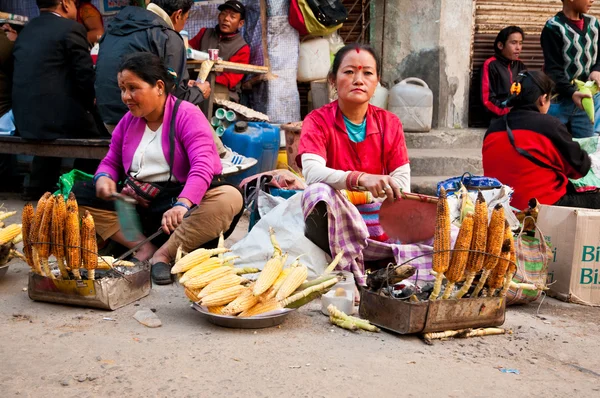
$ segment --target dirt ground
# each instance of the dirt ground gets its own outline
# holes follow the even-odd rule
[[[526,397],[600,397],[600,309],[568,304],[547,298],[538,310],[538,304],[508,309],[505,326],[512,334],[480,338],[439,341],[428,347],[417,337],[382,332],[377,334],[348,332],[331,326],[316,302],[295,312],[279,327],[257,330],[228,329],[211,325],[191,309],[181,287],[176,285],[154,287],[148,297],[113,312],[34,302],[27,296],[28,265],[14,260],[6,276],[0,280],[0,355],[2,366],[0,389],[2,397],[143,397],[201,397],[216,396],[273,397],[339,397],[376,396],[414,397],[426,396],[455,397],[487,397],[504,394]],[[154,309],[164,325],[153,330],[140,324],[131,316],[142,307]],[[0,198],[8,209],[19,211],[23,203],[13,198]],[[242,225],[229,241],[241,238],[247,226]],[[519,374],[501,372],[500,368],[519,370]]]

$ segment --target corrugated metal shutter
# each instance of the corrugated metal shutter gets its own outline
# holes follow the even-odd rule
[[[506,26],[517,25],[525,31],[525,38],[521,59],[527,66],[529,70],[540,70],[543,65],[543,56],[540,41],[540,33],[546,21],[562,9],[562,2],[558,0],[509,0],[505,1],[493,0],[475,0],[475,22],[472,61],[472,75],[469,112],[469,125],[473,127],[487,127],[489,119],[481,102],[480,93],[480,70],[485,60],[493,55],[493,44],[498,32]]]

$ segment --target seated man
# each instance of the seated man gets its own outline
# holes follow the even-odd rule
[[[99,136],[102,127],[96,124],[95,113],[94,70],[85,28],[77,22],[77,0],[36,0],[41,15],[31,20],[20,33],[14,45],[14,67],[12,91],[13,112],[16,126],[22,138],[34,140],[52,140],[60,138],[91,138]],[[24,199],[38,198],[46,191],[53,191],[60,172],[61,159],[57,157],[35,157],[32,162],[30,175],[24,191]],[[83,168],[76,163],[76,168]]]
[[[242,36],[239,30],[244,26],[246,13],[244,5],[237,0],[229,0],[217,8],[221,11],[218,17],[218,25],[214,28],[202,28],[196,36],[189,41],[189,46],[195,49],[206,52],[210,49],[219,49],[219,58],[225,61],[248,64],[250,60],[250,48]],[[215,96],[218,98],[239,102],[241,90],[241,82],[244,75],[232,73],[219,73],[216,78]]]

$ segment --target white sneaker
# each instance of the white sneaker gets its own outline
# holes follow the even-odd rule
[[[222,175],[227,175],[232,174],[246,170],[257,164],[257,160],[253,158],[247,157],[237,153],[229,148],[230,147],[224,146],[227,151],[226,155],[221,159],[222,169]]]

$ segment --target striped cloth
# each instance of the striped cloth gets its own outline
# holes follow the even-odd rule
[[[381,206],[381,202],[377,202],[379,203],[374,203],[356,206],[364,221],[366,225],[368,230],[369,238],[381,242],[387,242],[389,238],[381,226],[379,222],[379,211]]]
[[[358,209],[353,205],[339,192],[327,185],[318,183],[308,186],[304,192],[302,199],[302,206],[305,220],[319,202],[325,202],[328,210],[329,238],[330,251],[334,256],[343,249],[345,253],[336,269],[353,272],[356,282],[362,285],[366,285],[365,261],[373,261],[389,259],[395,259],[396,264],[401,264],[410,260],[410,264],[416,267],[418,271],[413,278],[419,281],[430,281],[434,279],[430,274],[432,263],[431,253],[433,249],[432,240],[420,243],[403,245],[377,241],[370,238],[369,230]],[[458,228],[452,227],[452,245],[455,243]]]

